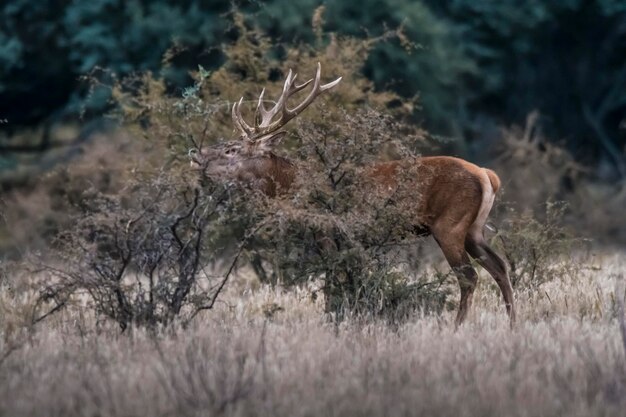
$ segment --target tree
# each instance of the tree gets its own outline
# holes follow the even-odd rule
[[[136,0],[95,0],[87,2],[77,2],[66,0],[9,0],[0,9],[0,116],[9,120],[5,127],[15,128],[39,123],[46,118],[78,113],[84,104],[86,86],[79,83],[79,77],[101,67],[121,76],[138,71],[159,71],[164,54],[174,44],[187,53],[179,53],[161,73],[171,85],[181,87],[190,82],[187,69],[200,63],[210,67],[221,63],[219,52],[210,48],[219,44],[228,28],[228,22],[221,15],[231,7],[223,1],[165,0],[158,1]],[[87,103],[101,110],[107,99],[106,95],[95,95]]]

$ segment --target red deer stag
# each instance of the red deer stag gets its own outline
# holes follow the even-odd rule
[[[485,240],[483,230],[501,182],[496,173],[458,158],[446,156],[419,157],[410,161],[379,162],[365,168],[366,176],[376,184],[386,188],[395,185],[399,179],[399,173],[407,163],[414,164],[416,187],[420,191],[414,205],[414,212],[416,229],[433,235],[449,264],[458,278],[461,294],[456,323],[461,324],[466,318],[477,282],[477,275],[470,261],[470,256],[489,272],[501,290],[511,324],[515,323],[515,313],[513,293],[505,262],[492,250]],[[189,153],[193,166],[204,171],[207,176],[235,179],[254,184],[270,197],[290,189],[295,180],[297,169],[290,161],[274,154],[272,149],[286,133],[281,128],[305,109],[322,93],[331,89],[341,81],[341,77],[330,83],[322,85],[320,81],[321,66],[318,62],[316,77],[299,85],[295,84],[296,75],[290,70],[285,81],[282,93],[272,108],[268,111],[264,105],[264,89],[260,94],[252,126],[242,118],[241,109],[243,98],[232,106],[232,119],[241,139],[198,150],[193,148]],[[290,97],[312,83],[312,89],[301,103],[291,109],[287,104]]]

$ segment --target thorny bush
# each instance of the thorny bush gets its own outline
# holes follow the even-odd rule
[[[166,173],[129,182],[125,190],[116,195],[99,194],[87,203],[92,206],[83,215],[78,217],[73,227],[59,234],[54,244],[54,258],[59,267],[35,260],[35,265],[45,272],[46,283],[42,287],[38,311],[46,306],[49,313],[41,313],[35,321],[71,302],[73,296],[84,294],[98,317],[106,317],[118,323],[122,330],[134,325],[151,327],[170,324],[176,319],[185,323],[201,311],[212,308],[232,269],[224,276],[214,276],[204,270],[205,266],[216,258],[216,253],[222,251],[218,243],[223,234],[233,232],[227,225],[232,223],[243,225],[249,216],[242,216],[245,204],[229,184],[202,190]],[[242,248],[246,241],[245,231],[240,240]],[[235,263],[240,253],[236,252]]]
[[[264,213],[266,226],[259,231],[260,245],[254,250],[274,265],[274,278],[284,284],[299,284],[311,279],[320,278],[328,312],[339,318],[346,314],[381,316],[393,320],[405,317],[417,308],[440,310],[445,305],[447,293],[442,285],[442,280],[411,279],[403,266],[419,241],[413,234],[414,220],[411,204],[419,193],[414,181],[399,181],[399,186],[392,190],[382,190],[367,181],[362,169],[375,159],[387,154],[391,157],[415,160],[415,156],[407,144],[419,140],[418,133],[386,114],[370,109],[350,113],[338,110],[343,120],[342,124],[334,124],[324,115],[332,112],[326,110],[317,120],[300,122],[295,137],[295,147],[284,151],[298,167],[297,183],[281,198],[268,200]],[[400,175],[408,179],[416,174],[414,162]]]

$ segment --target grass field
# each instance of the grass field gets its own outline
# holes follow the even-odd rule
[[[2,340],[0,347],[0,416],[330,416],[397,416],[401,415],[456,416],[623,416],[626,409],[626,358],[618,318],[616,286],[626,272],[626,255],[615,253],[586,258],[582,269],[563,279],[545,284],[536,290],[517,293],[519,325],[511,332],[496,290],[483,272],[470,319],[456,332],[453,327],[454,312],[415,318],[396,328],[379,321],[357,322],[349,320],[337,326],[322,316],[323,301],[311,299],[308,292],[255,287],[243,278],[231,284],[218,309],[198,317],[188,329],[178,329],[154,335],[140,329],[124,335],[107,323],[95,327],[92,318],[76,309],[60,313],[24,332],[19,332],[19,306],[28,296],[3,291]]]

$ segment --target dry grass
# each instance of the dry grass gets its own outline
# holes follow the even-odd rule
[[[483,276],[470,321],[455,333],[452,311],[439,316],[416,317],[396,330],[380,322],[358,323],[347,321],[337,327],[322,318],[323,301],[311,299],[307,290],[286,291],[255,286],[245,278],[231,284],[220,308],[199,318],[189,329],[154,335],[141,331],[122,336],[113,326],[94,326],[85,314],[62,312],[21,337],[21,343],[0,361],[0,416],[175,416],[252,415],[256,416],[437,415],[478,416],[621,416],[626,408],[626,362],[616,314],[616,286],[619,275],[626,272],[626,257],[622,254],[600,256],[587,260],[588,268],[560,280],[542,285],[537,291],[518,294],[520,324],[510,332],[495,287]],[[6,352],[12,335],[7,334],[8,315],[0,319],[3,331],[0,352]],[[6,291],[0,298],[7,312],[12,298]]]

